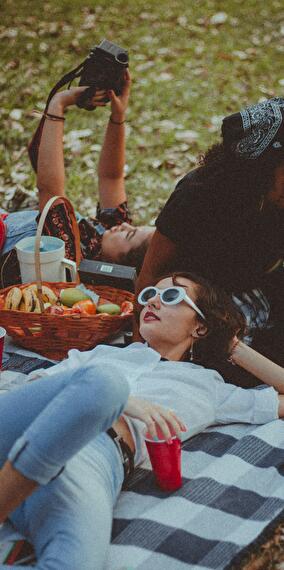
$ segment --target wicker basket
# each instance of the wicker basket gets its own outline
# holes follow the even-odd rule
[[[88,316],[76,315],[56,315],[40,313],[29,313],[16,310],[1,310],[0,319],[1,324],[16,343],[29,350],[37,352],[50,359],[59,360],[65,357],[71,348],[76,348],[80,350],[88,350],[124,330],[131,324],[132,315],[117,315],[97,314]],[[134,295],[129,292],[105,286],[95,286],[87,285],[87,287],[114,303],[119,304],[124,300],[133,301]],[[74,283],[65,283],[43,283],[51,287],[55,287],[59,289],[70,287],[74,287]],[[13,287],[9,287],[0,291],[1,294],[6,294]],[[19,287],[25,288],[26,284]]]
[[[30,313],[17,310],[1,310],[0,312],[0,323],[16,343],[29,350],[37,352],[46,357],[56,360],[60,360],[65,357],[71,348],[76,348],[80,350],[88,350],[105,341],[129,327],[133,315],[115,315],[99,314],[84,316],[79,314],[71,315],[54,315],[46,313]],[[39,229],[37,237],[38,247],[37,256],[35,254],[38,295],[43,311],[42,284],[48,285],[52,289],[59,290],[63,288],[74,287],[76,283],[57,282],[47,283],[41,281],[39,267],[39,247],[40,237],[43,225],[43,221],[50,207],[57,198],[55,197],[49,201],[44,210],[39,225]],[[134,302],[134,295],[130,292],[106,286],[94,286],[87,284],[88,288],[110,301],[119,305],[125,300]],[[3,299],[13,286],[0,290]],[[80,259],[78,259],[80,250],[77,243],[76,248],[76,261],[78,266]],[[72,205],[65,199],[72,215]],[[22,289],[29,284],[25,284],[18,286]],[[74,235],[78,243],[78,231]]]

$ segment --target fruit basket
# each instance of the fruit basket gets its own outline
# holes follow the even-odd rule
[[[0,309],[0,322],[14,342],[29,350],[37,352],[49,359],[60,360],[66,357],[68,352],[72,347],[81,350],[88,350],[118,334],[131,326],[132,313],[119,315],[97,314],[87,316],[80,314],[58,314],[27,312],[12,309],[8,310]],[[102,297],[118,305],[125,301],[134,302],[134,295],[130,292],[112,288],[107,286],[96,286],[88,285],[87,287]],[[74,283],[44,283],[48,287],[57,290],[75,287]],[[0,302],[3,301],[12,287],[9,287],[0,291]],[[20,285],[19,289],[26,287],[26,285]]]
[[[39,249],[40,237],[43,225],[43,221],[51,205],[59,198],[55,197],[48,202],[42,214],[38,229],[36,247],[35,261],[37,281],[30,284],[25,283],[17,287],[22,295],[24,290],[33,286],[36,293],[37,301],[29,312],[26,306],[19,306],[16,310],[11,301],[10,308],[4,307],[7,296],[14,287],[12,286],[0,290],[0,324],[4,327],[15,343],[29,350],[37,352],[50,359],[60,360],[66,357],[69,350],[73,348],[81,350],[88,350],[100,343],[108,340],[122,331],[128,329],[131,324],[133,313],[131,309],[121,314],[87,314],[83,312],[73,314],[67,311],[62,314],[53,314],[45,310],[44,301],[44,287],[48,287],[57,297],[62,289],[74,288],[79,283],[55,282],[45,282],[41,280],[39,256]],[[106,286],[97,286],[87,284],[87,288],[109,302],[120,306],[125,301],[134,303],[134,295],[130,292]],[[80,249],[77,242],[76,247],[76,262],[78,267],[80,259],[79,255]],[[69,201],[64,198],[72,214],[73,208]],[[75,236],[78,243],[78,231]]]

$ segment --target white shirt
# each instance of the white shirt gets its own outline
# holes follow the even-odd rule
[[[65,373],[69,370],[73,374],[76,368],[97,363],[103,366],[104,374],[114,377],[120,376],[125,378],[129,384],[131,395],[143,398],[155,403],[174,410],[189,428],[182,438],[186,439],[202,431],[211,425],[238,422],[257,424],[263,424],[277,419],[279,402],[277,393],[271,386],[264,389],[245,389],[225,383],[219,372],[188,362],[162,361],[159,353],[142,343],[134,343],[124,348],[120,348],[107,345],[100,345],[90,351],[82,352],[74,349],[69,352],[68,358],[57,365],[47,370],[41,371],[41,375],[51,376],[62,369]],[[125,417],[134,437],[136,445],[136,452],[135,463],[139,462],[145,458],[145,446],[144,441],[145,425],[140,421]]]

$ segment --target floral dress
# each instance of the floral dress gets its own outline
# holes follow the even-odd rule
[[[81,249],[82,258],[93,259],[101,259],[102,251],[102,238],[105,231],[116,225],[119,225],[124,222],[132,223],[127,203],[126,201],[115,208],[101,208],[99,203],[97,206],[97,217],[93,217],[87,218],[77,215],[77,219],[80,233]],[[75,244],[69,212],[64,202],[59,202],[48,211],[43,230],[43,234],[61,238],[65,243],[65,257],[69,259],[75,260]],[[20,270],[15,248],[11,247],[8,251],[4,250],[0,258],[0,287],[3,288],[13,284],[21,283]],[[36,224],[41,216],[38,214],[33,224],[29,224],[29,228],[23,231],[18,239],[30,236],[36,233]],[[9,229],[9,213],[5,221]],[[17,224],[21,218],[21,213],[18,212]],[[23,212],[23,220],[26,213],[27,212]]]

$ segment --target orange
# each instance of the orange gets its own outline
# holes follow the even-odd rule
[[[79,301],[75,303],[72,307],[72,309],[76,308],[77,307],[81,309],[82,313],[83,314],[94,315],[96,312],[96,306],[94,302],[90,299],[84,299],[86,300]]]

